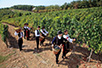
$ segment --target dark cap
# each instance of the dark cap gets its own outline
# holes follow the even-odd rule
[[[26,25],[26,24],[27,23],[23,24]]]
[[[28,23],[25,24],[28,25]]]
[[[46,27],[44,26],[41,28],[44,29]]]
[[[26,25],[28,25],[28,23],[23,24]]]
[[[40,28],[40,26],[37,27]]]
[[[67,32],[67,30],[64,30],[64,32]]]
[[[60,29],[57,33],[58,35],[63,33],[62,32]]]

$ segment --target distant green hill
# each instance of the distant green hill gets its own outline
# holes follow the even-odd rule
[[[16,5],[11,7],[13,9],[17,9],[22,10],[33,11],[31,10],[35,7],[31,5]]]

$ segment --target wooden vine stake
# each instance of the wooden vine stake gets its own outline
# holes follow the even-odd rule
[[[88,61],[89,62],[90,62],[93,51],[92,49],[91,49],[89,57],[87,57]]]

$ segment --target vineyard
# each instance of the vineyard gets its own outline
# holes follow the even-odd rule
[[[67,29],[71,38],[76,38],[76,43],[79,43],[81,45],[84,43],[86,43],[89,48],[87,49],[93,49],[95,53],[98,53],[102,51],[102,7],[98,7],[96,8],[97,7],[93,8],[80,9],[64,10],[51,12],[39,13],[33,13],[29,11],[25,11],[9,9],[8,10],[6,9],[0,10],[0,21],[2,22],[6,22],[13,25],[18,26],[19,26],[23,27],[24,23],[29,23],[29,26],[33,28],[34,31],[37,27],[39,24],[42,28],[42,26],[45,26],[46,29],[49,33],[49,37],[53,38],[53,37],[57,35],[57,31],[60,30],[65,31],[63,30]]]
[[[0,33],[3,41],[6,42],[6,38],[8,37],[8,26],[6,25],[4,25],[0,23]]]

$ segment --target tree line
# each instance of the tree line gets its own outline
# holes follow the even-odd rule
[[[74,1],[70,3],[63,3],[65,4],[61,6],[61,9],[78,9],[85,8],[98,7],[102,6],[102,0],[76,0],[78,1]]]

